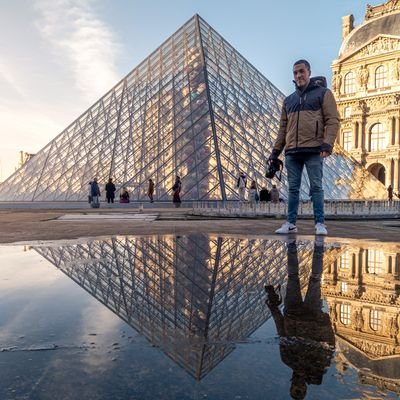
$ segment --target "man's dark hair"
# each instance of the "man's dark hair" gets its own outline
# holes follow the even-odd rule
[[[311,71],[311,67],[309,62],[308,61],[304,59],[301,59],[297,61],[293,64],[293,66],[295,65],[304,64],[309,71]]]

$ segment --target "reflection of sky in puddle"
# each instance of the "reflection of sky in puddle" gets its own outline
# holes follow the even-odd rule
[[[307,398],[358,398],[368,395],[381,397],[380,387],[399,391],[399,339],[398,276],[400,268],[400,245],[347,241],[342,243],[326,240],[323,258],[322,297],[327,301],[323,309],[336,335],[337,354],[325,352],[326,364],[320,367],[321,384],[296,356],[300,345],[290,346],[292,336],[305,336],[301,325],[312,327],[302,311],[301,322],[292,317],[296,312],[284,314],[282,306],[267,306],[264,285],[281,286],[281,299],[288,309],[286,297],[288,254],[295,244],[270,239],[190,235],[186,236],[132,237],[117,237],[86,242],[82,240],[46,243],[26,248],[19,246],[0,246],[0,373],[2,377],[1,399],[27,398],[42,399],[66,398],[125,399],[184,398],[241,399],[272,398],[289,398],[293,368],[306,374],[308,386]],[[298,279],[304,299],[315,274],[316,248],[313,241],[299,239],[295,247],[298,264]],[[280,341],[276,325],[287,324]],[[385,391],[386,398],[397,398],[391,391]],[[313,347],[309,359],[315,363]],[[297,330],[293,331],[293,319]]]

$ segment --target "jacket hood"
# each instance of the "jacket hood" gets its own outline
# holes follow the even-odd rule
[[[293,80],[294,85],[295,83],[296,91],[297,91],[301,93],[304,93],[308,91],[312,90],[317,87],[320,87],[327,88],[327,81],[325,77],[323,76],[318,76],[310,78],[309,83],[305,90],[301,91],[301,89],[297,86],[295,81]]]

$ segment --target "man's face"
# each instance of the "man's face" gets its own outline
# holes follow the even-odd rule
[[[307,68],[305,64],[301,63],[293,66],[293,74],[296,84],[299,88],[303,88],[307,86],[310,80],[311,71]]]

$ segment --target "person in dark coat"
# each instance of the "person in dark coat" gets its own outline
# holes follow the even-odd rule
[[[263,187],[260,191],[259,195],[260,199],[260,202],[266,202],[270,201],[270,194],[267,188],[265,187]]]
[[[279,203],[279,191],[276,186],[277,185],[273,185],[271,190],[270,193],[271,202],[274,203]]]
[[[91,184],[91,194],[92,200],[91,204],[92,208],[99,208],[100,203],[99,198],[101,195],[99,187],[96,178],[94,178]]]
[[[308,384],[320,385],[324,375],[331,362],[334,353],[335,337],[328,313],[322,312],[321,289],[321,282],[323,263],[323,242],[315,242],[312,263],[312,270],[308,285],[306,296],[302,299],[296,241],[288,244],[287,256],[288,266],[288,279],[283,314],[278,307],[281,303],[280,286],[277,291],[272,285],[266,286],[267,298],[266,303],[270,310],[280,337],[280,353],[282,361],[293,370],[291,383],[290,394],[293,399],[305,399]]]
[[[393,201],[393,190],[392,185],[389,185],[387,189],[388,195],[388,199],[389,201]]]
[[[151,203],[155,202],[154,201],[153,194],[154,196],[154,187],[155,187],[154,183],[152,179],[150,179],[148,180],[149,184],[148,187],[148,191],[147,193]]]
[[[176,176],[176,179],[174,184],[172,188],[173,194],[173,202],[175,205],[175,207],[180,207],[181,203],[180,194],[182,186],[181,180],[179,176]]]
[[[129,193],[126,188],[122,188],[122,190],[120,194],[120,203],[129,203],[130,201],[130,197]]]
[[[114,203],[115,194],[116,188],[113,182],[112,183],[112,178],[109,178],[109,180],[105,187],[107,202],[110,203]]]

